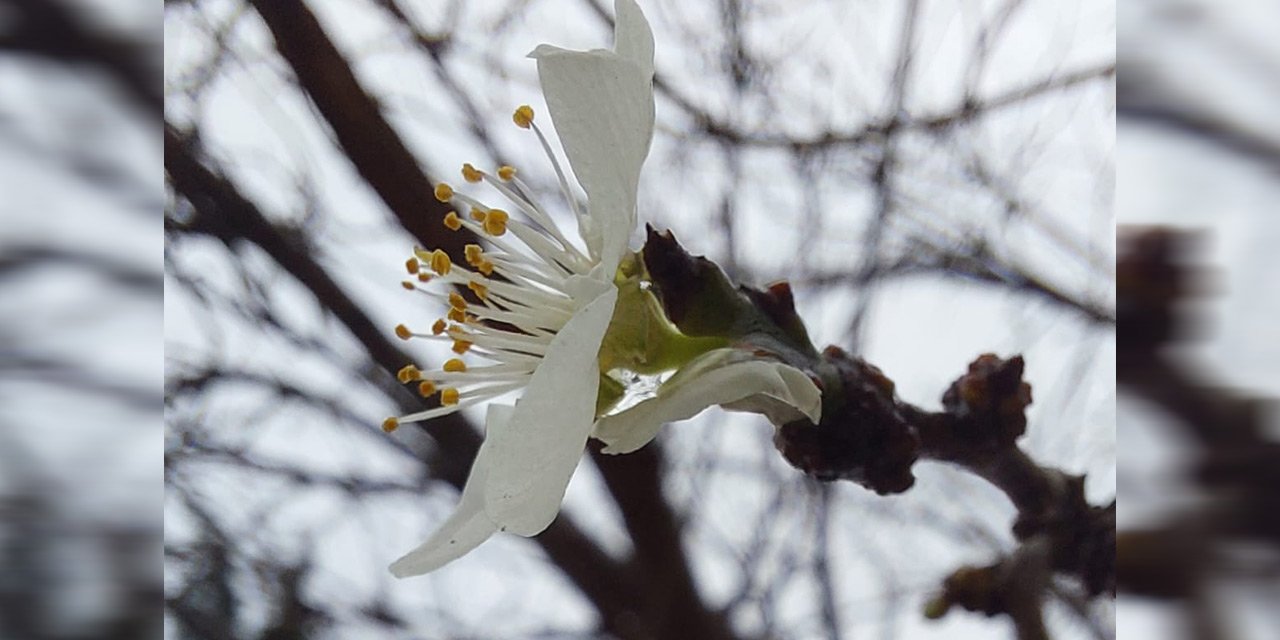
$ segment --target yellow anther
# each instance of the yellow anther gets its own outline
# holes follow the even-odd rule
[[[504,181],[509,181],[513,179],[518,171],[513,167],[508,165],[504,165],[498,168],[497,173],[500,179]]]
[[[456,212],[450,211],[443,220],[444,226],[453,231],[459,230],[462,226],[462,222]]]
[[[415,275],[419,273],[420,269],[420,265],[419,261],[415,258],[409,258],[405,264],[407,272],[411,275]]]
[[[444,372],[466,372],[466,366],[465,362],[457,358],[452,358],[444,363],[443,368]]]
[[[487,260],[483,260],[477,265],[477,268],[483,275],[488,276],[492,274],[495,268],[493,263]]]
[[[450,387],[451,388],[446,388],[441,391],[441,405],[450,406],[458,404],[460,397],[458,389]]]
[[[505,211],[498,209],[491,209],[484,218],[483,225],[486,232],[494,236],[502,236],[506,231],[506,226],[509,216]]]
[[[419,282],[426,283],[431,281],[432,277],[430,274],[424,273],[420,273],[416,276]]]
[[[534,110],[528,105],[522,105],[515,110],[513,116],[513,120],[518,127],[529,129],[534,118]]]
[[[407,280],[401,282],[402,287],[407,290],[411,291],[416,289],[416,285],[412,282]]]
[[[482,221],[485,219],[486,213],[485,211],[474,207],[470,210],[469,214],[472,219],[478,221]]]
[[[477,266],[482,259],[483,251],[479,245],[473,244],[467,244],[464,248],[464,256],[467,263],[473,266]]]
[[[448,299],[451,309],[464,310],[468,307],[465,299],[461,295],[456,292],[450,292]]]
[[[478,183],[482,181],[484,174],[469,163],[465,163],[462,167],[461,173],[465,180],[470,183]]]
[[[440,335],[446,330],[447,324],[444,319],[439,319],[432,325],[432,335]]]
[[[437,390],[435,384],[430,381],[421,381],[418,386],[418,392],[423,397],[429,397],[435,394]]]
[[[455,340],[451,349],[456,353],[461,355],[465,353],[473,346],[472,342],[461,340]]]
[[[398,324],[394,329],[395,335],[399,338],[403,340],[408,340],[413,336],[412,332],[408,329],[406,325],[402,324]]]
[[[451,308],[448,312],[446,317],[451,321],[463,323],[467,322],[467,317],[465,313],[462,309],[455,308]]]
[[[451,335],[455,333],[465,333],[465,329],[463,326],[456,324],[452,324],[448,326],[448,331]]]
[[[443,250],[437,249],[432,252],[430,262],[431,270],[440,275],[448,275],[452,265],[449,257]]]
[[[435,187],[434,194],[437,200],[443,203],[448,203],[453,198],[454,192],[450,185],[446,183],[440,183]]]
[[[387,433],[391,433],[397,429],[399,425],[398,419],[394,417],[389,417],[384,420],[381,426],[383,431]]]
[[[421,379],[421,372],[413,365],[407,365],[398,371],[397,376],[398,380],[402,383],[406,383],[419,380]]]
[[[468,282],[467,286],[481,301],[487,300],[487,286],[474,282]]]

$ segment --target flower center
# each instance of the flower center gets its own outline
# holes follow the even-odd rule
[[[514,205],[527,221],[456,190],[444,182],[435,188],[435,198],[458,209],[447,214],[442,222],[449,231],[469,230],[492,245],[489,250],[475,244],[465,245],[465,265],[455,263],[445,251],[417,248],[404,265],[412,278],[401,283],[406,290],[420,292],[442,303],[448,311],[426,331],[414,331],[402,323],[394,329],[400,339],[448,340],[459,357],[448,360],[439,371],[423,371],[411,364],[400,370],[397,377],[403,384],[415,383],[422,397],[439,396],[439,407],[384,421],[383,428],[390,433],[401,424],[432,419],[525,388],[556,334],[566,325],[577,309],[569,279],[589,274],[596,261],[570,242],[511,166],[498,167],[495,176],[464,163],[461,173],[467,184],[487,183]],[[533,122],[533,110],[526,105],[516,110],[513,119],[519,127],[534,130],[557,175],[563,195],[581,224],[582,215],[561,167],[541,130]],[[468,365],[463,356],[485,360],[478,366]]]

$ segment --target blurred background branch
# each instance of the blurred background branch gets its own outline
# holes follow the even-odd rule
[[[159,33],[137,22],[139,7],[126,3],[94,8],[71,2],[0,1],[0,267],[0,575],[0,637],[34,639],[119,639],[155,636],[162,632],[162,566],[155,552],[163,535],[157,512],[161,498],[154,462],[160,450],[161,312],[163,289],[158,226],[162,195],[156,122],[163,104]]]

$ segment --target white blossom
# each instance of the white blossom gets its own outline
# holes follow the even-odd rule
[[[499,530],[530,536],[543,531],[556,517],[567,486],[593,430],[616,451],[632,451],[652,439],[665,421],[689,418],[710,404],[745,403],[769,415],[789,412],[816,420],[821,407],[817,389],[801,371],[723,347],[723,341],[683,342],[697,346],[654,398],[596,422],[603,360],[611,327],[635,324],[618,318],[645,311],[617,306],[652,294],[619,296],[625,279],[617,278],[635,222],[639,174],[649,150],[654,124],[652,32],[635,0],[616,0],[615,47],[611,50],[571,51],[543,44],[533,51],[545,100],[572,174],[587,196],[586,211],[579,210],[566,175],[528,106],[516,109],[515,124],[533,131],[550,159],[568,205],[578,222],[578,243],[567,237],[511,167],[500,167],[494,176],[464,164],[463,177],[470,183],[487,182],[515,205],[528,222],[441,183],[435,196],[468,212],[445,217],[449,229],[467,228],[488,241],[492,248],[466,247],[466,266],[454,264],[445,252],[420,249],[407,265],[413,279],[403,284],[448,304],[448,318],[437,321],[428,333],[397,326],[399,337],[448,340],[460,357],[447,361],[440,371],[427,372],[411,366],[400,371],[401,382],[417,382],[422,396],[440,395],[441,407],[386,420],[387,431],[487,402],[485,434],[456,510],[427,541],[391,565],[392,574],[403,577],[430,572],[470,551]],[[431,283],[470,289],[481,302],[470,302],[456,291],[438,292]],[[522,393],[513,406],[492,401],[513,391]],[[474,357],[488,361],[477,367],[464,360]]]

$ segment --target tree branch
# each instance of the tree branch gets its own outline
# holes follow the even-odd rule
[[[300,85],[329,124],[345,156],[390,209],[402,227],[427,247],[439,247],[458,260],[463,254],[463,245],[476,241],[470,232],[441,233],[441,222],[451,207],[434,199],[434,186],[423,172],[416,158],[382,115],[380,106],[359,82],[347,61],[324,31],[317,18],[301,0],[254,0],[252,4],[261,16],[275,39],[277,49],[293,70]]]

